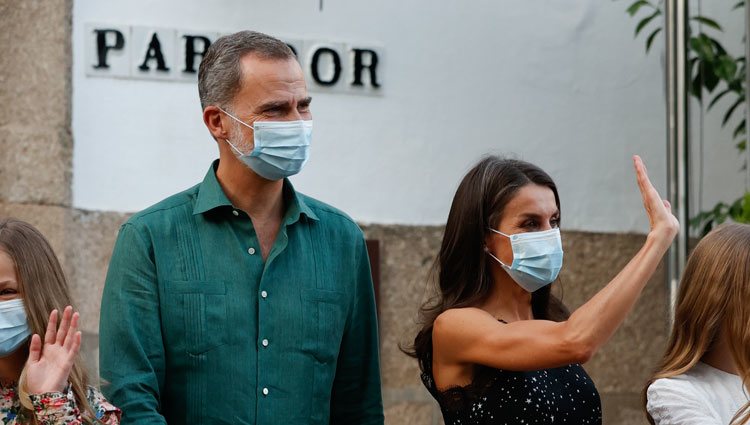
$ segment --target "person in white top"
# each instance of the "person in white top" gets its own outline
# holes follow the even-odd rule
[[[655,425],[735,425],[750,424],[750,392],[743,382],[748,383],[750,378],[750,286],[750,225],[733,223],[719,226],[700,241],[689,258],[681,282],[675,309],[675,319],[666,352],[657,371],[646,386],[644,400],[649,422]]]

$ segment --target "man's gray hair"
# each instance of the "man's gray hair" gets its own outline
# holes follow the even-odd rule
[[[210,105],[216,105],[224,108],[228,108],[232,100],[241,87],[242,71],[240,62],[241,58],[250,53],[257,55],[262,59],[290,59],[296,57],[289,46],[280,40],[262,33],[251,31],[243,31],[221,37],[210,46],[203,58],[199,68],[198,77],[198,89],[202,109]]]

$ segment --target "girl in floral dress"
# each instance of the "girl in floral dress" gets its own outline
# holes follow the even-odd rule
[[[17,424],[61,425],[98,424],[120,424],[120,410],[108,403],[97,389],[90,386],[79,356],[81,333],[79,329],[79,314],[73,311],[67,283],[59,263],[48,242],[39,231],[29,224],[15,219],[0,219],[0,425]]]

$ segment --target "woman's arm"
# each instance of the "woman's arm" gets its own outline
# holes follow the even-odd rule
[[[533,370],[560,366],[573,363],[584,363],[611,337],[630,311],[670,245],[679,228],[676,218],[672,215],[669,203],[661,199],[648,178],[646,169],[639,157],[635,156],[634,161],[638,184],[650,223],[650,231],[643,247],[609,284],[573,313],[568,321],[559,323],[541,320],[530,320],[514,322],[506,325],[498,323],[490,314],[475,308],[453,309],[442,313],[434,322],[433,343],[440,362],[453,364],[460,363],[470,363],[510,370]]]

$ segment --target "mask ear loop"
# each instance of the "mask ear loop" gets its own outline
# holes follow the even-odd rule
[[[510,238],[511,235],[506,234],[490,227],[487,228],[492,232],[496,233],[506,237],[506,238]]]
[[[510,266],[509,266],[504,263],[490,251],[488,247],[485,244],[484,249],[487,254],[488,254],[499,263],[503,266],[510,268]],[[499,234],[505,237],[510,239],[510,235],[508,235],[504,233],[490,227],[488,227],[488,230],[497,234]]]
[[[254,127],[246,123],[228,112],[221,108],[222,107],[217,106],[217,108],[228,116],[236,121],[241,124],[245,126],[254,131]]]
[[[224,139],[224,140],[237,154],[241,156],[244,155],[241,151],[234,146],[228,139]]]
[[[500,264],[503,266],[510,268],[510,266],[509,266],[504,263],[490,251],[488,247],[485,244],[484,249],[484,251],[495,260]]]
[[[223,109],[223,108],[217,106],[218,109],[237,122],[245,126],[250,129],[254,132],[254,127],[249,125]],[[226,143],[230,145],[234,150],[236,152],[241,156],[246,154],[241,152],[238,148],[227,139],[224,139]]]

